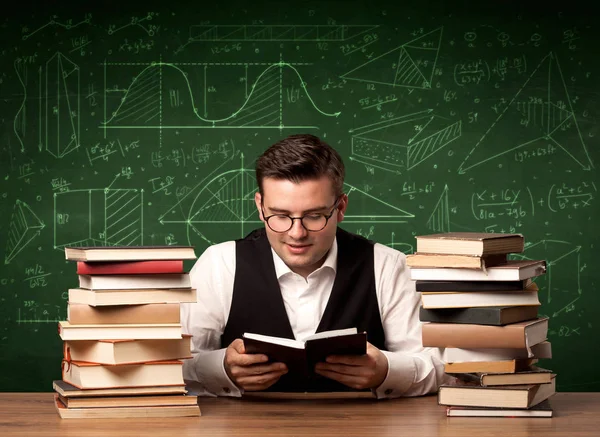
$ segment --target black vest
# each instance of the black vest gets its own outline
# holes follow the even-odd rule
[[[241,337],[245,331],[266,335],[294,339],[293,332],[285,308],[275,270],[271,248],[264,229],[252,231],[245,239],[236,240],[236,267],[231,308],[227,324],[221,337],[221,347],[226,347],[234,340]],[[366,331],[368,342],[385,351],[385,337],[380,314],[375,285],[374,264],[374,245],[362,237],[347,232],[338,228],[336,235],[338,249],[337,270],[331,294],[316,332],[356,327],[359,332]],[[275,391],[325,391],[348,390],[346,386],[329,379],[320,377],[310,381],[308,386],[295,386],[284,376],[268,390]]]

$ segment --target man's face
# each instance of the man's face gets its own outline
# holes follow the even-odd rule
[[[308,213],[319,213],[328,215],[338,199],[334,192],[331,180],[325,176],[319,179],[308,180],[295,183],[288,180],[268,178],[263,179],[263,197],[257,192],[255,196],[255,200],[261,220],[273,214],[284,214],[293,217],[300,217]],[[265,224],[267,236],[271,246],[291,270],[305,277],[322,265],[325,258],[335,239],[337,223],[342,221],[347,205],[347,195],[342,195],[335,210],[323,230],[315,232],[306,230],[299,220],[294,220],[293,226],[289,231],[280,233],[274,232]]]

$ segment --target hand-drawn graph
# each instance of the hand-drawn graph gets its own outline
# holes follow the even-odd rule
[[[352,130],[352,151],[351,160],[377,166],[381,169],[391,171],[410,170],[461,136],[461,121],[452,121],[432,114],[432,109],[360,127]]]
[[[386,85],[412,88],[431,89],[442,37],[443,27],[440,27],[376,57],[353,69],[341,75],[343,79]]]
[[[54,194],[54,248],[61,248],[67,246],[107,246],[122,245],[126,246],[143,245],[143,190],[131,189],[90,189],[72,190]]]
[[[426,224],[427,228],[433,232],[431,233],[437,233],[450,232],[450,223],[449,210],[450,212],[448,197],[448,187],[446,184],[433,211]]]
[[[217,24],[215,25],[194,25],[190,27],[189,41],[274,41],[278,42],[289,41],[301,42],[305,41],[310,42],[328,42],[343,41],[361,35],[378,27],[378,25],[266,25],[229,25]]]
[[[79,66],[58,52],[46,62],[46,132],[45,147],[48,152],[57,158],[61,158],[79,147],[80,137],[80,71]]]
[[[37,217],[27,203],[17,200],[14,206],[10,221],[6,246],[4,264],[9,264],[21,251],[27,247],[30,242],[40,235],[41,231],[45,226],[44,222]]]
[[[211,235],[226,235],[230,238],[240,238],[246,235],[250,230],[263,225],[259,218],[254,199],[257,188],[254,169],[245,168],[244,155],[240,154],[223,163],[200,182],[159,218],[161,225],[170,224],[185,225],[189,245],[197,237],[209,244],[214,244],[217,239]],[[414,215],[391,205],[349,184],[344,184],[344,188],[350,200],[350,206],[344,219],[344,224],[391,224],[406,223],[406,219],[414,217]],[[367,215],[353,214],[351,210],[358,211],[368,210],[373,212]],[[234,165],[239,158],[239,166]]]
[[[546,55],[492,124],[467,155],[457,171],[462,174],[471,169],[506,154],[527,146],[551,144],[561,149],[586,171],[593,166],[575,116],[558,59],[553,52]],[[502,138],[497,147],[490,145],[494,139]]]
[[[337,117],[341,112],[324,112],[313,100],[306,84],[295,65],[282,61],[271,64],[241,63],[233,64],[206,63],[180,64],[159,62],[148,64],[136,64],[144,67],[127,87],[114,89],[109,86],[105,91],[105,108],[107,104],[106,93],[122,92],[118,106],[112,110],[101,127],[105,129],[200,129],[204,128],[273,129],[297,129],[318,128],[313,125],[300,126],[296,123],[286,122],[286,112],[295,106],[302,107],[304,113],[314,112],[327,117]],[[207,78],[215,79],[210,70],[219,65],[229,70],[238,69],[238,82],[244,83],[239,95],[240,107],[228,116],[214,118],[208,116],[207,96],[212,87],[207,87]],[[202,71],[193,73],[205,83],[200,97],[193,92],[194,88],[188,77],[193,74],[182,69],[192,67],[202,67]],[[291,103],[284,99],[284,78],[286,83],[290,80],[299,91],[295,102]],[[248,68],[258,66],[262,69],[252,85],[248,85]],[[178,95],[177,104],[173,104],[173,95]],[[231,88],[233,84],[222,84],[226,88]],[[106,75],[106,66],[123,65],[106,63],[105,68]],[[294,115],[294,120],[301,118]]]

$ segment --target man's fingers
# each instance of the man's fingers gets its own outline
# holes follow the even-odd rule
[[[266,363],[269,359],[267,355],[261,354],[233,354],[228,361],[231,366],[235,365],[240,366],[249,366],[261,363]]]
[[[277,382],[283,374],[287,373],[287,370],[284,371],[278,370],[259,375],[245,376],[238,378],[239,383],[242,388],[247,391],[256,391],[263,390],[269,387]]]
[[[348,365],[345,364],[323,363],[322,362],[315,365],[315,371],[324,371],[337,373],[339,374],[357,376],[365,374],[365,368],[360,366]]]
[[[356,389],[361,389],[368,388],[368,379],[362,376],[344,374],[329,370],[325,369],[315,369],[316,373],[320,375],[339,382],[351,388]]]
[[[245,377],[252,376],[258,376],[271,373],[278,372],[287,372],[287,367],[282,363],[271,363],[269,364],[256,364],[248,366],[231,366],[231,371],[232,375],[238,379]]]

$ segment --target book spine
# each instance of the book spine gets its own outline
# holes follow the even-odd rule
[[[148,304],[125,306],[118,306],[94,307],[89,305],[81,304],[68,303],[68,321],[72,324],[140,324],[165,323],[180,323],[180,309],[178,304],[173,303]]]
[[[443,309],[427,309],[420,307],[420,321],[425,322],[450,323],[470,324],[493,325],[498,326],[502,324],[502,308],[490,308],[492,307],[453,309],[449,310]]]
[[[84,275],[126,274],[154,274],[177,273],[184,273],[183,260],[173,260],[171,261],[151,261],[129,262],[96,262],[92,263],[82,262],[77,262],[77,274]]]
[[[426,347],[471,348],[525,348],[525,325],[513,326],[493,326],[470,324],[455,324],[435,323],[430,322],[422,324],[422,344]]]

